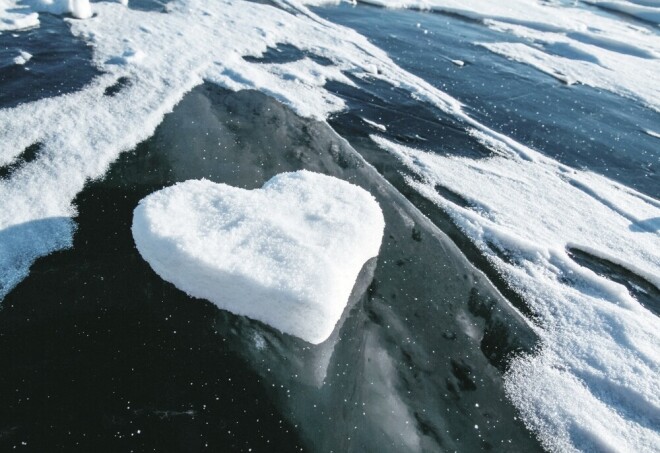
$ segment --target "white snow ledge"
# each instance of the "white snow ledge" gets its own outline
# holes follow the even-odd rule
[[[205,180],[191,180],[163,189],[144,198],[134,211],[132,231],[139,252],[157,274],[191,296],[209,300],[220,308],[261,321],[279,330],[314,344],[321,343],[330,336],[345,307],[356,279],[364,263],[378,254],[385,225],[382,212],[376,200],[365,190],[336,178],[306,171],[276,175],[260,189],[246,190]]]

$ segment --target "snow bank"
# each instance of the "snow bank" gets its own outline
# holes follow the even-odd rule
[[[41,12],[45,12],[53,14],[71,14],[74,18],[81,19],[86,19],[92,16],[92,10],[89,0],[23,0],[21,4],[30,6],[34,11]]]
[[[544,346],[538,356],[518,358],[506,378],[507,393],[522,412],[526,423],[539,434],[544,445],[554,451],[622,451],[653,452],[660,443],[660,433],[657,428],[660,414],[660,359],[660,320],[629,294],[626,288],[579,265],[568,255],[568,248],[578,248],[596,256],[612,260],[660,287],[660,235],[651,228],[638,228],[647,219],[660,218],[659,203],[598,175],[571,169],[538,155],[534,162],[517,158],[515,153],[481,160],[443,156],[410,148],[373,136],[373,141],[399,158],[416,177],[407,177],[408,184],[447,212],[516,290],[523,295],[538,319]],[[458,205],[438,194],[437,185],[449,190],[469,201],[467,206]]]
[[[595,10],[583,7],[579,2],[543,2],[535,0],[509,0],[505,1],[473,0],[467,2],[460,0],[361,0],[367,3],[393,8],[413,8],[454,14],[482,22],[486,26],[501,33],[504,41],[483,43],[484,47],[507,58],[530,65],[568,84],[578,83],[607,90],[639,101],[660,112],[660,86],[657,82],[657,76],[660,72],[660,34],[641,26],[636,26]],[[657,21],[660,14],[660,7],[621,1],[602,1],[594,0],[590,3],[642,17],[646,20]],[[575,57],[577,53],[590,56],[590,62]],[[563,54],[557,54],[562,48],[569,50]]]
[[[132,230],[137,247],[143,257],[160,276],[192,296],[207,299],[223,309],[261,321],[277,329],[315,344],[321,343],[330,336],[345,307],[356,279],[365,261],[378,255],[384,228],[383,214],[376,200],[365,190],[336,178],[306,171],[276,175],[259,190],[245,190],[204,180],[191,180],[156,192],[143,199],[135,210]]]

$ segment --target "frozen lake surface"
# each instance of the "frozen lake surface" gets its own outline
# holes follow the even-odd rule
[[[660,442],[660,174],[660,96],[655,82],[660,64],[660,38],[651,2],[588,2],[515,0],[506,8],[478,0],[304,6],[296,2],[128,1],[91,3],[93,17],[79,20],[36,1],[0,1],[0,282],[0,450],[59,451],[602,451],[654,451]],[[138,252],[130,230],[138,201],[172,184],[199,178],[241,189],[258,189],[277,174],[305,169],[345,180],[371,193],[384,213],[385,227],[380,253],[363,266],[335,329],[327,340],[316,346],[262,323],[218,309],[213,303],[193,298],[159,277]]]

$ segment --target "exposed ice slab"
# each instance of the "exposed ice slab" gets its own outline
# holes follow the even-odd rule
[[[320,343],[329,337],[341,316],[359,272],[366,261],[378,254],[384,229],[384,218],[378,203],[367,191],[340,179],[306,171],[276,175],[259,190],[246,190],[205,180],[190,180],[154,193],[143,199],[135,210],[132,230],[137,247],[143,257],[160,276],[192,296],[209,300],[219,307],[257,320],[314,344]]]
[[[501,33],[503,41],[481,44],[491,51],[516,61],[530,65],[568,84],[578,83],[607,90],[637,100],[660,112],[660,86],[657,82],[657,75],[660,71],[660,34],[642,26],[633,25],[592,8],[586,8],[578,2],[545,2],[534,0],[509,0],[505,1],[477,0],[466,1],[460,0],[360,0],[364,2],[392,8],[413,8],[454,14],[482,22],[486,26]],[[660,19],[660,8],[657,3],[647,5],[642,1],[633,2],[593,0],[589,2],[654,21]]]
[[[653,452],[660,443],[660,433],[657,429],[660,418],[660,354],[660,320],[630,295],[626,288],[577,264],[569,255],[568,249],[578,249],[620,265],[660,288],[660,234],[647,220],[660,218],[660,206],[658,202],[598,175],[567,168],[541,156],[532,161],[522,160],[513,153],[480,160],[443,156],[414,149],[374,136],[374,140],[383,148],[397,156],[416,177],[407,177],[407,182],[420,193],[444,209],[489,259],[511,286],[524,296],[538,320],[543,346],[538,356],[518,358],[505,379],[507,392],[546,447],[553,451],[622,451]],[[468,200],[469,206],[461,206],[444,197],[436,189],[440,185]]]

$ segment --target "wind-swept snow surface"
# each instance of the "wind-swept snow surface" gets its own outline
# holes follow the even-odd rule
[[[660,443],[658,427],[660,412],[660,354],[660,324],[656,315],[645,308],[624,287],[576,263],[569,252],[574,249],[616,263],[660,288],[660,236],[648,219],[660,219],[660,208],[657,202],[597,175],[567,168],[540,156],[534,161],[519,159],[514,153],[480,160],[458,157],[447,157],[406,147],[374,136],[376,143],[399,158],[416,177],[406,177],[410,186],[448,212],[456,223],[490,260],[512,287],[525,297],[540,325],[543,344],[540,355],[518,359],[509,371],[506,386],[509,395],[546,446],[554,451],[622,451],[653,452]],[[464,206],[441,196],[438,186],[457,194],[467,202]]]
[[[345,307],[356,279],[364,263],[378,254],[384,229],[384,218],[376,200],[363,189],[336,178],[306,171],[276,175],[260,189],[250,191],[204,180],[184,182],[152,194],[141,201],[134,214],[133,235],[139,251],[161,277],[193,296],[210,300],[221,308],[256,319],[314,344],[322,343],[331,334]]]

